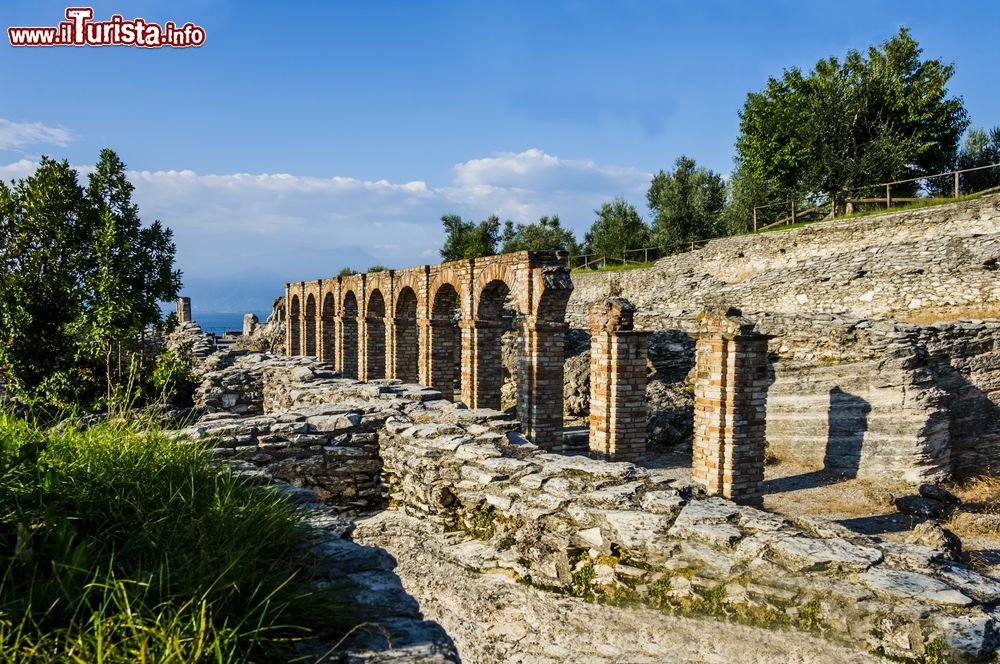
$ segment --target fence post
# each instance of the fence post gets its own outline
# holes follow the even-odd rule
[[[790,225],[794,225],[796,222],[796,208],[794,199],[791,203],[791,208]]]
[[[891,207],[891,184],[886,184],[886,204],[887,210]]]
[[[757,207],[753,207],[753,230],[756,234],[758,228],[757,213]]]
[[[960,185],[960,172],[956,171],[954,174],[954,196],[955,198],[959,197]]]

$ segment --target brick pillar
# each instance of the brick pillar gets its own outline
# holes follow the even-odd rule
[[[445,399],[454,400],[457,394],[456,375],[454,363],[456,348],[458,341],[458,329],[451,321],[431,319],[425,327],[426,336],[424,345],[426,352],[426,380],[423,384],[441,392]]]
[[[487,408],[499,410],[501,403],[501,393],[502,371],[500,349],[500,340],[503,330],[503,323],[499,321],[472,320],[461,322],[462,346],[462,356],[461,401],[470,408]]]
[[[332,366],[336,366],[336,353],[335,349],[336,339],[336,324],[334,318],[324,317],[321,315],[319,322],[319,336],[321,340],[320,347],[320,360]]]
[[[704,311],[700,321],[696,350],[695,404],[692,477],[694,481],[704,486],[709,494],[720,495],[745,504],[761,505],[764,471],[765,420],[768,375],[767,336],[754,332],[754,323],[743,317],[738,309]]]
[[[308,355],[308,326],[312,323],[307,318],[305,304],[304,300],[300,297],[299,335],[298,333],[299,347],[299,355]]]
[[[178,323],[185,323],[192,322],[191,303],[191,299],[188,297],[178,297],[176,303],[176,312]]]
[[[391,334],[387,328],[390,346],[386,361],[391,361],[391,372],[390,376],[408,383],[417,383],[419,379],[418,370],[419,349],[418,330],[416,319],[395,318],[390,321]]]
[[[562,429],[563,423],[564,336],[568,326],[564,323],[555,323],[537,320],[535,316],[527,316],[520,323],[520,332],[518,350],[518,403],[517,410],[522,433],[539,447],[554,451],[563,451]]]
[[[356,378],[358,374],[358,347],[357,318],[352,316],[339,316],[335,319],[336,331],[335,360],[335,369],[345,377]]]
[[[613,297],[593,303],[589,309],[591,336],[590,365],[590,423],[589,444],[592,457],[614,461],[637,461],[644,455],[647,436],[646,382],[647,378],[647,345],[649,333],[633,330],[635,307],[623,298]]]
[[[372,380],[385,378],[386,358],[385,324],[383,317],[369,316],[365,318],[358,317],[359,330],[363,328],[364,333],[360,335],[358,361],[359,361],[358,376],[359,380]]]

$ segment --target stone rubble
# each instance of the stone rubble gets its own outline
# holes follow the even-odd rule
[[[336,510],[368,511],[388,506],[462,538],[443,554],[456,564],[480,574],[502,574],[538,588],[599,600],[663,607],[676,613],[716,617],[750,616],[747,620],[818,630],[828,638],[866,646],[889,656],[919,658],[944,640],[954,661],[982,661],[1000,646],[1000,617],[992,588],[999,584],[923,545],[887,544],[815,518],[791,519],[703,495],[690,484],[670,479],[666,471],[543,452],[518,432],[516,422],[498,411],[470,410],[442,401],[433,390],[386,380],[363,383],[341,378],[307,358],[233,353],[208,375],[198,393],[209,414],[181,435],[210,441],[220,459],[248,461],[268,474],[315,493]]]

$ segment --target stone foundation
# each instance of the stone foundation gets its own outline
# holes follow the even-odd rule
[[[219,457],[245,459],[296,484],[324,489],[327,502],[366,510],[373,503],[351,497],[355,487],[377,487],[389,503],[428,524],[467,535],[453,553],[466,569],[504,573],[529,585],[610,603],[623,601],[717,618],[740,615],[758,623],[812,630],[895,657],[921,658],[933,649],[946,650],[949,661],[983,661],[992,656],[998,646],[1000,581],[983,576],[927,547],[879,542],[817,518],[787,518],[705,495],[689,484],[668,479],[666,473],[636,466],[547,453],[513,430],[517,424],[497,411],[467,410],[442,402],[432,390],[391,383],[363,384],[336,377],[304,358],[239,357],[213,381],[233,385],[227,376],[250,372],[262,376],[264,416],[242,418],[230,413],[215,414],[185,433],[190,436],[217,440]]]

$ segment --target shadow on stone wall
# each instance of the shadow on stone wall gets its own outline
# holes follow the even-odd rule
[[[797,475],[773,479],[765,482],[765,493],[774,493],[819,487],[858,477],[865,435],[869,427],[868,419],[872,408],[867,400],[835,386],[829,390],[829,407],[827,413],[827,440],[821,469]],[[772,384],[774,380],[773,364],[768,370]]]
[[[951,444],[950,459],[952,472],[959,476],[971,475],[976,473],[1000,471],[1000,406],[991,399],[990,395],[960,370],[952,366],[950,362],[937,362],[931,365],[940,387],[949,393],[951,401],[947,410],[949,437]],[[994,379],[999,385],[1000,379]],[[988,381],[983,387],[989,387]]]
[[[868,401],[861,397],[844,391],[839,387],[834,387],[829,390],[828,431],[827,442],[823,469],[832,476],[838,476],[843,479],[857,478],[861,458],[864,436],[868,429],[868,416],[871,411],[871,406]]]

